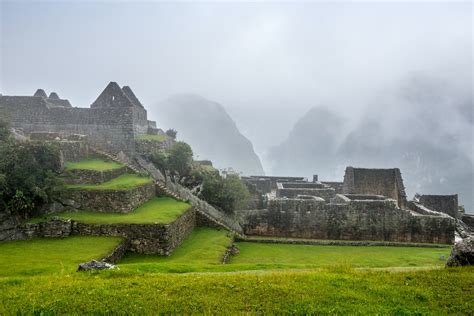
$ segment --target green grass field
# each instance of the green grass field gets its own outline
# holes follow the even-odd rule
[[[55,213],[50,215],[31,219],[28,223],[36,223],[44,221],[54,217],[58,217],[64,219],[69,219],[88,224],[156,224],[154,223],[166,224],[172,222],[188,209],[190,208],[190,204],[172,199],[168,197],[156,197],[145,203],[131,213],[104,213],[88,211]]]
[[[232,257],[231,264],[241,265],[242,264],[261,266],[268,268],[314,268],[329,267],[335,264],[351,266],[355,268],[375,268],[398,267],[443,267],[451,251],[450,245],[443,248],[388,247],[370,246],[337,246],[315,245],[273,244],[245,242],[238,242],[237,245],[240,251],[239,255]]]
[[[108,161],[100,159],[87,159],[89,160],[84,160],[77,162],[66,162],[65,169],[68,170],[85,170],[102,171],[106,171],[118,169],[125,166],[121,164],[113,161]]]
[[[93,190],[127,190],[132,189],[145,184],[151,183],[153,180],[149,177],[145,177],[140,175],[132,174],[123,174],[118,177],[106,182],[99,184],[85,184],[87,185],[80,184],[76,184],[66,185],[66,188],[70,189]]]
[[[138,140],[147,140],[152,141],[163,142],[167,140],[168,138],[168,136],[164,135],[157,135],[141,134],[143,135],[139,135],[135,138]]]
[[[74,273],[63,275],[0,278],[0,315],[33,314],[38,315],[73,314],[78,315],[101,314],[138,314],[142,315],[167,314],[237,314],[248,313],[271,314],[341,314],[444,315],[448,314],[471,315],[474,308],[474,267],[410,272],[375,272],[344,270],[301,271],[236,273],[203,273],[177,274],[133,273],[122,271],[106,271],[98,273]]]
[[[0,243],[0,315],[23,314],[47,315],[64,314],[179,314],[202,313],[225,314],[257,313],[264,314],[398,314],[454,314],[469,315],[474,309],[474,267],[460,268],[433,268],[432,262],[442,249],[436,248],[359,247],[343,246],[318,246],[267,244],[238,242],[241,253],[233,258],[230,264],[221,264],[222,255],[230,241],[227,231],[197,227],[190,237],[169,257],[128,254],[119,265],[119,270],[87,272],[75,272],[78,263],[106,255],[120,242],[120,238],[92,237],[73,237],[65,239],[41,239]],[[408,262],[411,270],[358,270],[353,267],[377,267],[387,265],[389,260],[395,267]],[[308,268],[308,265],[320,268],[308,270],[274,270],[281,268]],[[416,269],[415,263],[420,267],[429,267],[428,271]],[[161,272],[191,272],[187,273],[165,273]],[[215,271],[203,273],[190,271]],[[254,269],[262,271],[238,271]]]
[[[123,239],[119,237],[72,237],[63,239],[35,239],[28,241],[18,241],[4,242],[0,243],[0,277],[36,275],[46,273],[64,273],[69,274],[75,272],[79,263],[95,259],[100,259],[110,253]]]

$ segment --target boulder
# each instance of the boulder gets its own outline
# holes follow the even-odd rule
[[[457,266],[461,266],[474,265],[474,236],[469,236],[471,237],[466,238],[459,242],[455,243],[452,250],[451,254],[447,261],[446,266],[450,267]]]
[[[91,260],[91,261],[79,264],[77,271],[81,271],[98,270],[111,269],[115,269],[118,268],[114,265],[106,262],[94,260]]]

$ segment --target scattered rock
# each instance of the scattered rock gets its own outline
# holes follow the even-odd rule
[[[447,261],[446,266],[450,267],[457,266],[465,266],[474,264],[474,237],[470,237],[466,238],[459,242],[455,243],[452,250],[451,254]]]
[[[114,265],[106,262],[94,260],[91,260],[91,261],[79,264],[77,271],[81,271],[98,270],[111,269],[115,269],[118,268]]]

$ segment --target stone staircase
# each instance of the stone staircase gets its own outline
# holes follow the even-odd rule
[[[231,232],[237,236],[241,238],[245,237],[243,233],[237,230],[224,222],[215,216],[213,216],[207,212],[203,208],[193,205],[197,213],[216,225],[222,227],[227,230]],[[125,159],[121,159],[116,156],[112,154],[101,150],[95,147],[89,146],[90,150],[96,154],[111,160],[125,165],[129,169],[134,172],[138,174],[144,173],[131,163]],[[155,181],[155,185],[162,195],[166,196],[171,197],[179,201],[190,202],[186,199],[182,198],[179,194],[168,188],[163,182],[159,181]]]

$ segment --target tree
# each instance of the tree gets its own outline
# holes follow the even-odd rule
[[[241,209],[247,205],[250,197],[250,194],[247,188],[237,174],[229,174],[224,178],[218,174],[212,173],[204,175],[203,188],[201,194],[202,198],[211,204],[221,209],[227,213],[232,213],[236,210]]]
[[[7,210],[19,217],[26,218],[31,215],[42,206],[46,203],[50,201],[58,182],[55,172],[60,170],[61,164],[59,148],[56,146],[40,143],[18,143],[14,139],[4,132],[5,123],[3,121],[0,125],[0,131],[1,135],[0,144],[0,210],[4,211]]]
[[[179,141],[173,144],[169,151],[169,155],[167,161],[167,165],[170,171],[179,174],[181,178],[189,174],[192,168],[193,156],[193,152],[190,146],[184,142]]]
[[[169,129],[165,132],[166,134],[166,135],[173,139],[176,139],[177,133],[178,132],[174,129]]]

